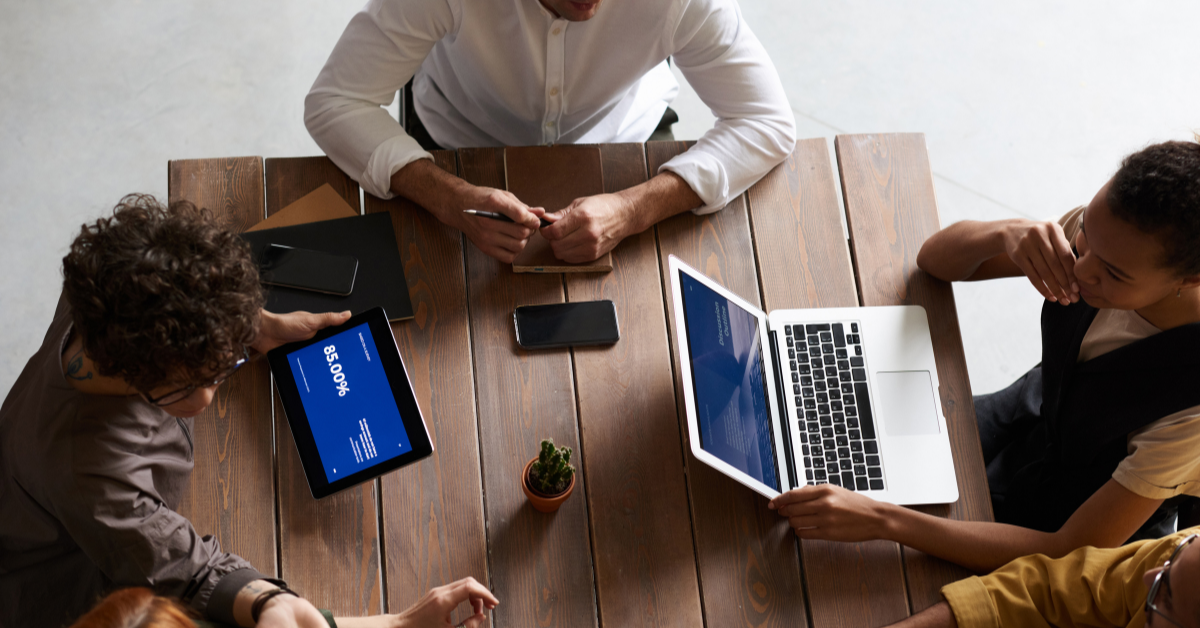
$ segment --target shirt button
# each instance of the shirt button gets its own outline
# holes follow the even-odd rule
[[[558,35],[562,32],[560,27],[555,27],[552,31],[553,36],[554,35]]]
[[[550,96],[554,96],[558,95],[559,91],[560,90],[556,87],[552,87],[550,91]]]

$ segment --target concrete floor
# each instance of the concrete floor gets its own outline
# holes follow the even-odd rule
[[[1200,82],[1195,80],[1200,44],[1193,31],[1200,20],[1200,2],[1176,0],[1149,3],[1015,0],[1001,4],[944,0],[882,1],[746,0],[741,10],[778,67],[804,137],[831,137],[840,133],[919,131],[926,134],[943,221],[1055,216],[1089,200],[1126,154],[1152,141],[1189,138],[1199,126]],[[30,354],[38,347],[60,292],[60,260],[81,224],[99,217],[125,193],[142,190],[165,198],[167,159],[241,155],[290,156],[320,154],[302,124],[302,100],[333,44],[362,0],[293,3],[256,0],[44,2],[6,2],[0,33],[0,257],[0,299],[0,396],[6,395]],[[955,287],[972,385],[977,393],[1000,388],[1038,361],[1038,296],[1022,278]],[[683,118],[676,137],[693,140],[713,123],[706,107],[686,88],[675,105]]]

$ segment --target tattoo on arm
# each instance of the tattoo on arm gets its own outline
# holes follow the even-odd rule
[[[68,364],[66,375],[70,378],[79,381],[88,380],[93,378],[93,372],[89,369],[83,374],[79,373],[83,370],[83,351],[79,350],[73,355]]]

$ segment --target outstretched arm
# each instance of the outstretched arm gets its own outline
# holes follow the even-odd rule
[[[989,572],[1021,556],[1041,553],[1055,559],[1083,546],[1112,547],[1120,545],[1142,525],[1163,501],[1138,496],[1111,479],[1078,509],[1058,531],[1050,533],[1000,523],[951,520],[886,503],[831,485],[807,486],[791,491],[772,500],[769,507],[787,517],[799,538],[854,542],[876,539],[889,539],[980,573]]]
[[[944,601],[887,627],[889,628],[957,628],[958,624],[949,605]]]
[[[351,618],[335,617],[338,628],[450,628],[458,625],[467,628],[478,628],[486,624],[487,616],[485,611],[494,609],[500,602],[489,590],[473,578],[469,577],[430,590],[412,606],[398,614]],[[454,611],[463,603],[469,604],[472,615],[455,624],[452,618]]]

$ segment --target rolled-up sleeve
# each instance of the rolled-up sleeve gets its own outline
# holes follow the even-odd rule
[[[446,0],[415,0],[403,3],[374,0],[352,18],[305,99],[305,124],[312,138],[340,168],[358,181],[365,191],[381,198],[391,198],[390,181],[393,174],[411,162],[433,157],[411,138],[383,107],[391,103],[397,91],[412,78],[436,42],[454,26],[454,15]]]
[[[223,551],[214,537],[199,535],[187,519],[169,507],[155,489],[155,459],[117,451],[129,442],[102,442],[75,447],[88,450],[87,455],[74,456],[70,472],[61,474],[51,488],[53,513],[77,545],[115,586],[148,586],[159,594],[180,598],[204,616],[231,623],[233,599],[244,584],[263,576],[241,557]],[[75,438],[83,440],[93,437],[95,433],[80,433]]]
[[[718,121],[692,148],[663,164],[659,171],[671,171],[682,177],[705,204],[695,212],[702,214],[719,210],[780,163],[794,150],[796,138],[795,120],[777,72],[765,50],[746,24],[734,0],[689,0],[685,4],[672,36],[675,48],[674,61],[698,95],[712,110]]]

